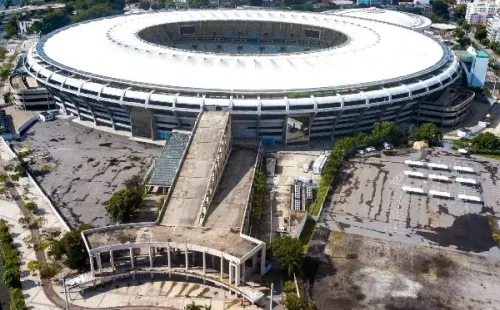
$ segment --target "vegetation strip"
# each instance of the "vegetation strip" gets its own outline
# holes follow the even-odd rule
[[[20,274],[20,267],[18,255],[13,243],[13,240],[10,234],[7,222],[3,218],[0,222],[0,258],[2,263],[3,273],[2,281],[10,290],[10,309],[15,310],[20,310],[27,309],[21,289]]]

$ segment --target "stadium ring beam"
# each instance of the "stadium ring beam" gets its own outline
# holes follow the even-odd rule
[[[199,112],[205,110],[231,111],[234,138],[268,137],[277,141],[288,140],[291,127],[307,132],[308,138],[322,137],[332,139],[371,129],[376,121],[394,121],[399,126],[407,126],[415,117],[415,112],[422,101],[436,98],[459,79],[461,72],[458,58],[444,45],[423,34],[404,27],[382,22],[353,17],[303,12],[247,9],[243,10],[202,10],[170,11],[103,18],[69,26],[46,35],[22,59],[27,72],[48,89],[62,110],[96,126],[107,126],[119,131],[129,131],[133,136],[152,139],[162,139],[174,128],[191,129]],[[434,107],[425,120],[443,125],[455,125],[470,109],[461,101],[458,108]]]

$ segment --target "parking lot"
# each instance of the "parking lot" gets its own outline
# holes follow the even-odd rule
[[[14,142],[14,146],[18,149],[25,147],[29,149],[32,160],[31,167],[38,182],[69,223],[74,226],[80,223],[88,223],[98,227],[109,223],[103,203],[108,200],[114,191],[122,185],[123,181],[135,175],[143,175],[147,169],[151,158],[160,151],[161,147],[129,140],[128,138],[85,127],[75,123],[68,119],[59,119],[52,122],[37,122],[28,131],[22,142]]]
[[[429,243],[452,247],[464,251],[487,252],[494,247],[486,216],[500,212],[500,184],[497,174],[500,165],[498,161],[465,157],[453,151],[438,148],[433,150],[414,152],[410,150],[389,151],[356,157],[348,162],[338,181],[331,205],[322,219],[326,226],[337,225],[346,232],[418,243]],[[471,167],[476,173],[460,173],[454,170],[453,166]],[[457,178],[474,179],[479,185],[469,185],[457,182]],[[429,163],[446,164],[450,169],[444,170],[427,167]],[[463,201],[458,195],[479,197],[483,202]],[[405,160],[421,161],[426,164],[422,167],[405,165]],[[412,193],[402,189],[404,187],[421,190],[423,193]],[[440,192],[442,196],[428,193],[429,191]],[[435,176],[439,176],[447,181],[436,180]]]

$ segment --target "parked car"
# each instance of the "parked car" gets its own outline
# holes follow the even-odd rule
[[[369,147],[368,147],[364,150],[368,153],[377,151],[376,150],[375,147],[371,146]]]
[[[391,143],[385,142],[384,141],[383,145],[386,150],[390,150],[394,147],[393,146]]]
[[[364,151],[360,149],[359,151],[358,149],[358,154],[363,155],[366,153]]]

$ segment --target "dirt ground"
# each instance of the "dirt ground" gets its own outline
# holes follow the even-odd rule
[[[483,256],[399,242],[383,240],[331,231],[324,227],[319,227],[315,232],[310,245],[304,272],[309,298],[321,309],[496,309],[500,309],[500,262]]]

